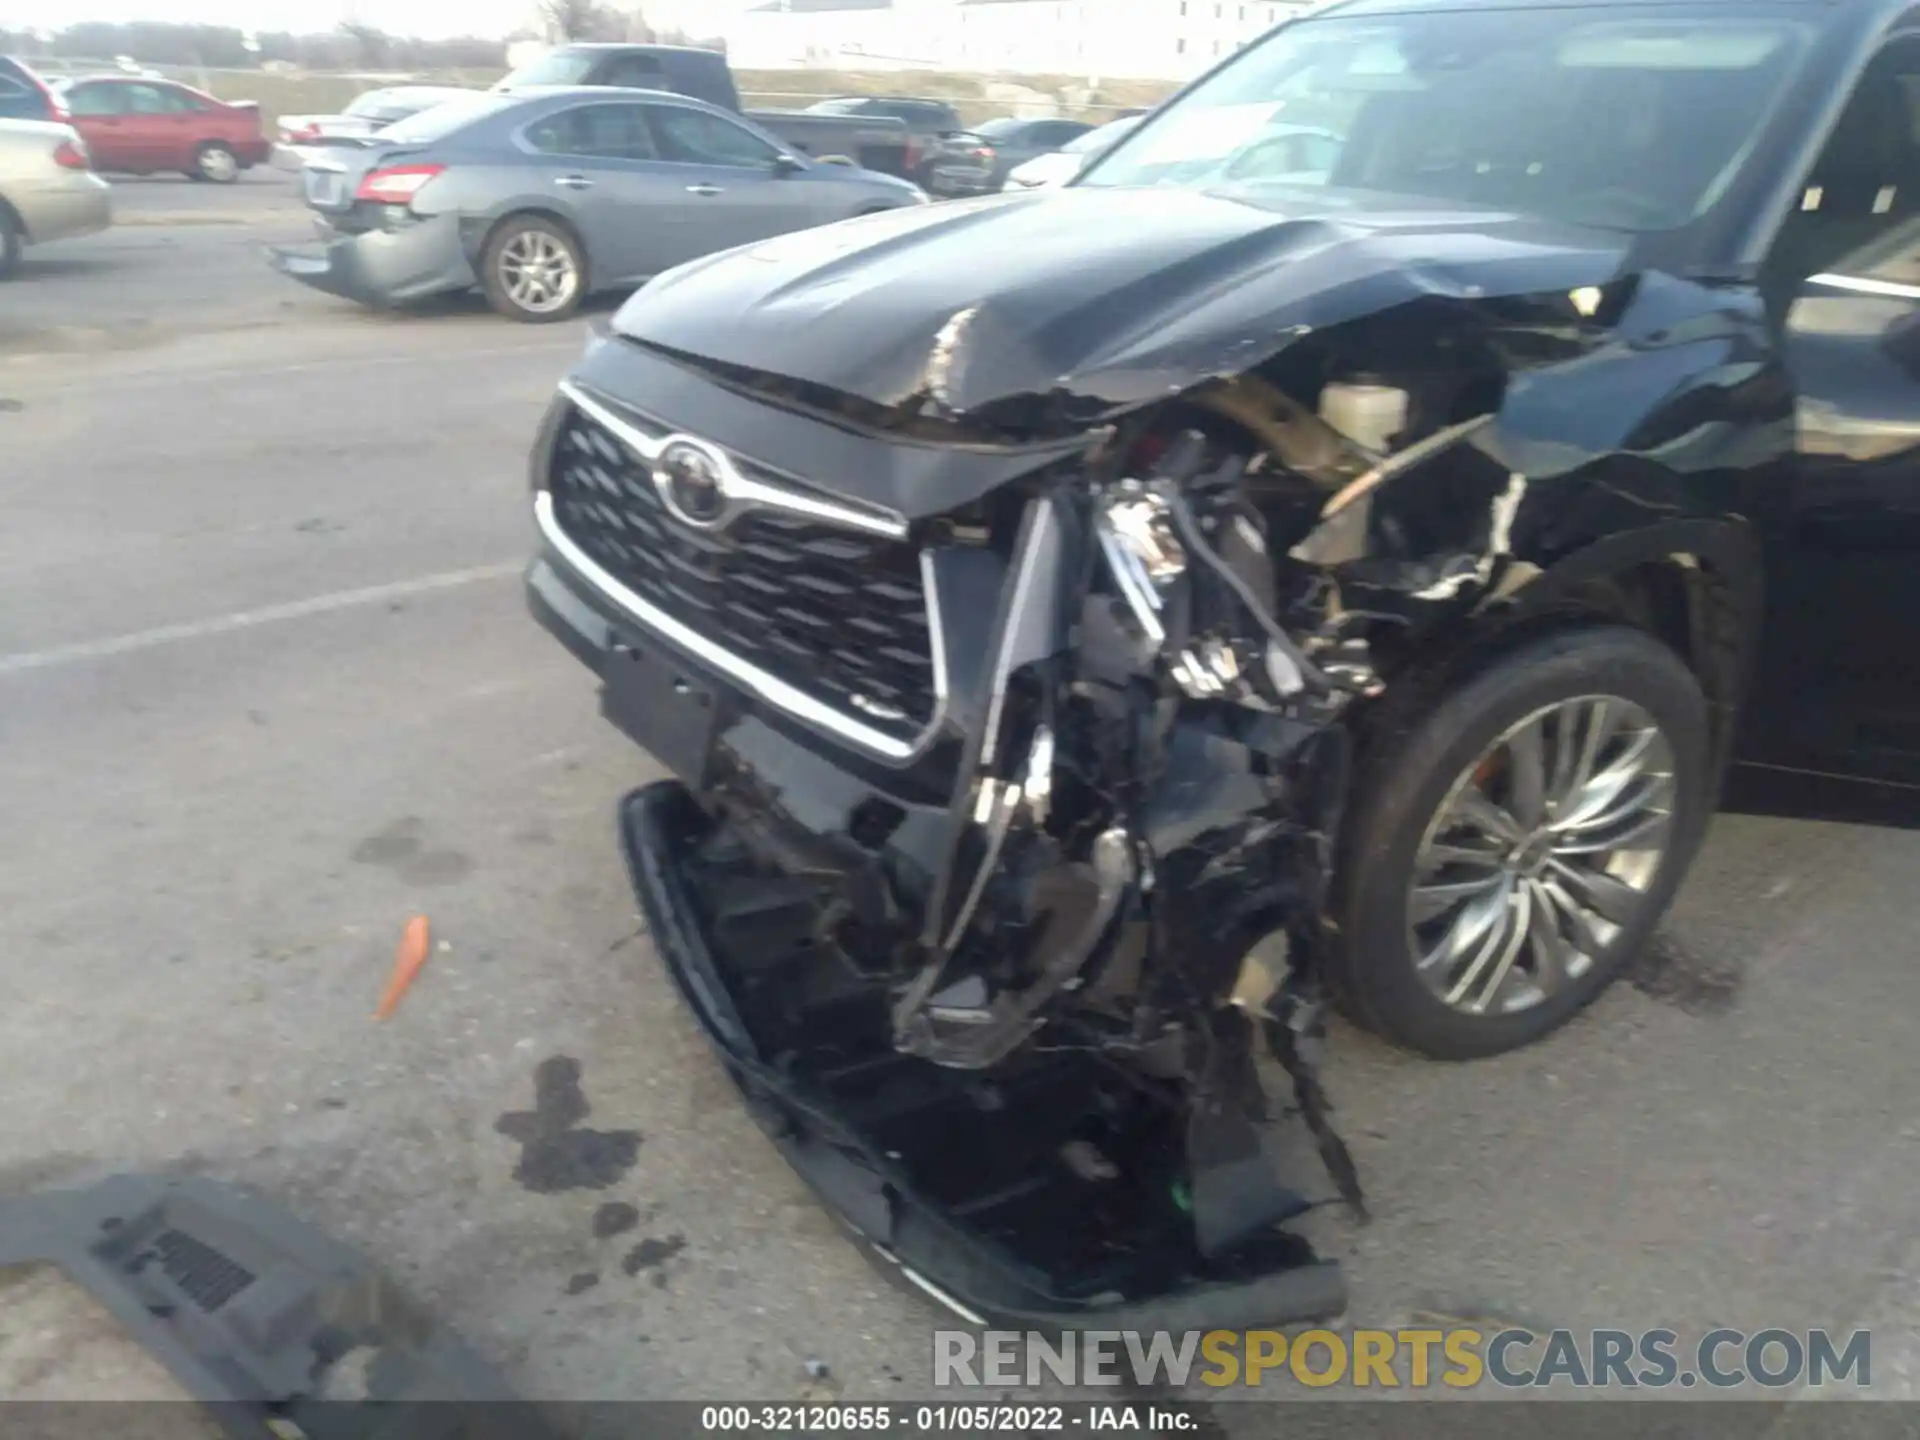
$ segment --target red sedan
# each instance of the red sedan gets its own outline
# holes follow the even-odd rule
[[[97,170],[137,174],[177,170],[199,180],[231,184],[242,171],[266,160],[271,149],[255,102],[225,102],[185,85],[158,79],[99,77],[74,81],[61,92],[73,125],[87,141]]]

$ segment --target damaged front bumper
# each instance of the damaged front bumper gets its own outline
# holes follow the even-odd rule
[[[1281,633],[1234,640],[1215,620],[1254,595],[1176,508],[1193,560],[1223,569],[1189,595],[1153,561],[1151,516],[1099,513],[1063,486],[1028,493],[1003,553],[931,545],[923,552],[939,694],[922,739],[897,757],[860,752],[858,721],[841,711],[830,736],[795,708],[791,687],[665,614],[646,595],[672,596],[653,571],[666,547],[634,559],[638,535],[678,535],[655,458],[673,440],[648,438],[593,392],[566,388],[543,430],[535,509],[546,546],[526,577],[532,613],[602,678],[605,715],[678,778],[625,801],[621,837],[655,943],[755,1112],[795,1166],[892,1273],[970,1317],[1065,1327],[1184,1328],[1323,1320],[1345,1307],[1342,1275],[1286,1226],[1313,1203],[1273,1168],[1255,1050],[1263,1038],[1292,1077],[1295,1102],[1345,1198],[1359,1204],[1351,1163],[1330,1129],[1304,1041],[1315,1031],[1320,910],[1346,778],[1346,738],[1324,680]],[[830,589],[846,569],[806,570],[808,533],[776,526],[747,536]],[[601,529],[615,493],[647,508],[624,511],[616,543]],[[1287,958],[1268,972],[1249,954],[1276,935]],[[1103,552],[1119,585],[1088,587],[1088,569]],[[952,604],[970,572],[981,603]]]
[[[1087,1120],[1115,1090],[1100,1061],[1082,1051],[1042,1056],[990,1079],[891,1052],[841,1053],[824,1069],[815,1058],[764,1052],[737,994],[741,973],[810,965],[809,946],[794,940],[783,954],[716,935],[711,907],[714,877],[697,859],[713,825],[683,785],[667,781],[632,793],[620,806],[620,832],[631,878],[659,953],[756,1117],[787,1159],[884,1270],[974,1324],[1151,1331],[1246,1327],[1327,1318],[1345,1309],[1346,1288],[1338,1264],[1316,1259],[1305,1241],[1276,1228],[1224,1259],[1200,1256],[1178,1197],[1184,1132],[1177,1113],[1148,1106],[1132,1116],[1108,1116],[1106,1151],[1126,1155],[1124,1177],[1072,1166],[1073,1146],[1086,1143]]]

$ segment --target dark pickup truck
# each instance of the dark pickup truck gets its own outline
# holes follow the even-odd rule
[[[1338,1312],[1342,1285],[1288,1225],[1315,1186],[1263,1162],[1257,1045],[1287,1069],[1297,1115],[1350,1202],[1361,1194],[1312,1064],[1324,997],[1405,1048],[1454,1061],[1512,1050],[1565,1026],[1636,958],[1678,890],[1716,806],[1914,821],[1920,776],[1920,663],[1905,627],[1920,607],[1920,38],[1911,0],[1653,0],[1649,3],[1339,0],[1270,32],[1149,116],[1061,190],[861,219],[686,265],[635,295],[563,383],[535,445],[533,612],[599,675],[606,713],[678,777],[625,800],[622,833],[654,944],[775,1140],[860,1236],[960,1312],[1119,1330],[1272,1324]],[[1300,127],[1332,136],[1332,154],[1299,169]]]
[[[607,43],[578,43],[559,46],[509,73],[492,88],[504,92],[535,87],[598,85],[673,91],[740,113],[802,154],[818,159],[840,158],[870,170],[915,180],[918,158],[904,122],[877,116],[839,118],[780,110],[745,110],[724,53],[692,47]]]
[[[807,108],[806,114],[857,117],[867,120],[896,120],[906,127],[908,142],[905,174],[930,194],[945,198],[984,193],[994,188],[991,179],[995,152],[983,138],[967,129],[958,111],[950,102],[928,98],[889,96],[840,96],[816,102]]]

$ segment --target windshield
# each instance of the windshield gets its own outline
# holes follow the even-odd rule
[[[376,90],[364,93],[348,104],[341,113],[346,116],[363,117],[372,117],[389,108],[392,103],[392,92]]]
[[[1773,97],[1783,88],[1805,45],[1806,27],[1785,18],[1724,17],[1692,6],[1642,11],[1634,18],[1579,7],[1335,16],[1286,25],[1179,100],[1151,116],[1074,182],[1086,186],[1171,186],[1259,194],[1263,189],[1319,187],[1492,207],[1627,231],[1669,229],[1685,224],[1717,199],[1745,159]]]
[[[380,139],[406,144],[432,143],[504,107],[518,102],[507,95],[475,94],[470,96],[450,99],[397,121],[380,132]]]
[[[560,50],[550,52],[515,69],[500,81],[497,88],[551,86],[569,86],[583,83],[593,67],[595,56],[590,52]]]

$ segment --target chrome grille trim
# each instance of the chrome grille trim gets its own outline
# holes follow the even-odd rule
[[[560,525],[551,493],[543,487],[535,496],[535,521],[545,541],[585,580],[637,622],[692,655],[777,710],[833,736],[885,762],[899,766],[912,762],[930,746],[945,724],[950,701],[948,667],[937,574],[930,550],[921,549],[918,558],[925,609],[934,704],[926,724],[910,738],[889,733],[822,701],[714,641],[636,593],[574,541]],[[886,520],[877,515],[763,485],[741,475],[754,489],[757,504],[897,540],[906,537],[905,518]],[[647,461],[658,453],[668,437],[650,436],[568,381],[559,388],[567,400]]]
[[[894,512],[846,505],[787,488],[771,485],[741,471],[731,452],[708,441],[698,441],[722,462],[722,490],[734,513],[756,508],[780,510],[826,523],[894,539],[904,539],[908,533],[907,519]],[[563,380],[558,387],[560,395],[615,435],[649,466],[673,440],[683,438],[676,433],[649,434],[572,380]]]

